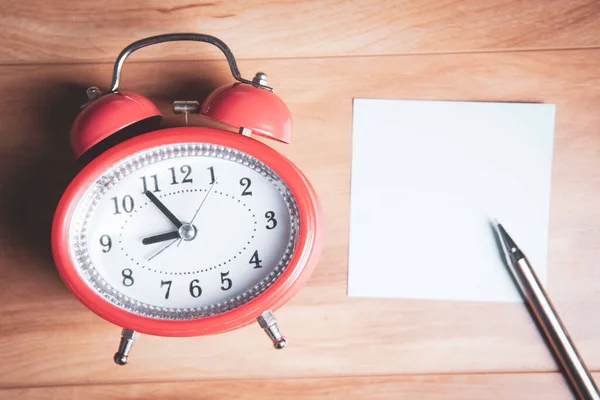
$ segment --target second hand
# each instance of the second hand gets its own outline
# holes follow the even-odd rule
[[[194,221],[203,205],[207,199],[212,190],[214,186],[217,182],[217,180],[215,180],[211,185],[205,196],[196,211],[189,224],[193,224]],[[181,239],[177,245],[177,247],[179,247],[182,241]]]
[[[179,241],[180,244],[182,240],[183,242],[183,239],[179,238],[180,239],[176,239],[161,249],[153,255],[147,259],[150,261],[157,256],[163,252],[175,243]]]

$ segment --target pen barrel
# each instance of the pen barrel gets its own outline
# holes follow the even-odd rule
[[[600,400],[600,395],[594,380],[577,350],[564,326],[526,257],[524,257],[513,263],[511,270],[539,326],[543,331],[558,360],[562,366],[573,388],[580,399],[587,400]]]

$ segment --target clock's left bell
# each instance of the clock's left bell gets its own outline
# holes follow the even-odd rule
[[[75,157],[83,162],[87,162],[114,145],[138,134],[154,130],[158,127],[162,114],[155,104],[146,97],[132,93],[114,93],[100,94],[95,87],[88,89],[88,96],[90,100],[83,108],[75,120],[70,133],[71,146]]]

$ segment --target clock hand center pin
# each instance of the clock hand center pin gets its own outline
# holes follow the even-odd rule
[[[196,236],[197,232],[197,228],[193,225],[190,223],[188,224],[184,224],[179,228],[178,233],[179,237],[183,239],[184,240],[189,241],[193,240]]]

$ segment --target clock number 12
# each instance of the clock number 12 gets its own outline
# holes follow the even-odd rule
[[[193,183],[193,178],[190,178],[190,173],[191,175],[192,170],[191,166],[187,165],[182,165],[179,171],[183,174],[185,174],[182,181],[178,182],[176,174],[175,167],[168,168],[171,172],[172,178],[171,186],[172,185],[183,183]]]

